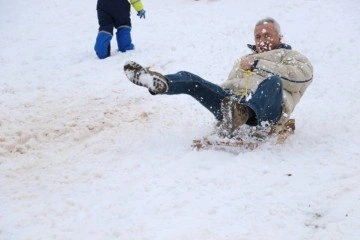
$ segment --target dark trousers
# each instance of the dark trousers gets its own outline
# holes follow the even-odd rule
[[[113,35],[113,29],[118,28],[122,26],[126,26],[131,27],[130,10],[130,3],[126,0],[98,0],[97,5],[97,13],[99,25],[99,31],[106,31]]]
[[[196,75],[185,71],[181,71],[175,74],[165,75],[169,82],[169,88],[166,94],[170,95],[177,94],[187,94],[193,97],[213,114],[217,120],[221,121],[223,117],[221,110],[221,103],[224,98],[228,96],[233,96],[230,91],[208,81],[207,81]],[[283,95],[282,90],[282,83],[280,78],[276,76],[270,76],[270,77],[261,82],[255,92],[251,93],[251,97],[246,98],[239,98],[239,102],[252,109],[255,114],[255,117],[249,120],[246,124],[253,126],[259,125],[264,122],[268,122],[270,124],[275,124],[280,119],[282,110],[282,99]]]

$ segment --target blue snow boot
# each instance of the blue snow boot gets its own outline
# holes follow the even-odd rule
[[[131,29],[131,28],[127,26],[123,26],[119,28],[118,28],[116,33],[116,37],[119,51],[124,52],[129,51],[127,50],[132,50],[134,49],[134,45],[132,44],[131,33],[130,35]]]
[[[110,42],[112,38],[112,34],[109,33],[104,31],[100,31],[97,36],[96,41],[94,48],[95,51],[97,55],[100,59],[103,59],[110,56]]]

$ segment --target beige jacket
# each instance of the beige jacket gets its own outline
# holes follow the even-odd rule
[[[282,117],[278,123],[281,124],[288,120],[291,114],[303,95],[305,91],[312,81],[313,75],[313,68],[309,60],[304,56],[298,52],[291,49],[290,45],[281,44],[280,48],[266,52],[249,54],[248,56],[252,56],[256,61],[249,76],[240,68],[240,61],[237,61],[229,75],[228,80],[221,86],[231,90],[238,95],[243,95],[252,91],[255,91],[257,87],[263,80],[272,75],[276,75],[281,78],[283,85],[283,112]]]

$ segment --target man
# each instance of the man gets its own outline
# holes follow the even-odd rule
[[[109,56],[110,56],[110,44],[113,34],[113,29],[116,28],[116,38],[118,46],[119,51],[123,52],[134,49],[131,37],[131,30],[130,7],[130,3],[137,12],[137,15],[141,18],[145,18],[145,11],[142,4],[141,0],[130,0],[130,2],[128,0],[97,0],[97,14],[99,25],[99,29],[95,44],[94,49],[97,55],[101,60]]]
[[[247,45],[254,53],[241,57],[230,73],[227,81],[221,87],[209,82],[191,73],[183,71],[173,74],[163,75],[145,68],[134,62],[125,63],[124,69],[126,76],[136,85],[147,87],[151,94],[187,94],[193,97],[211,112],[219,122],[220,129],[227,131],[226,136],[231,137],[234,131],[244,124],[252,126],[271,126],[284,124],[289,118],[295,107],[312,81],[313,75],[313,68],[308,59],[297,51],[291,50],[291,46],[283,43],[279,24],[272,18],[266,18],[256,22],[254,33],[255,45]]]

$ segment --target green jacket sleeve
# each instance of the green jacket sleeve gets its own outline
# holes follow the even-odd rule
[[[138,12],[142,10],[143,10],[143,5],[141,1],[142,0],[130,0],[130,2],[134,9]]]

